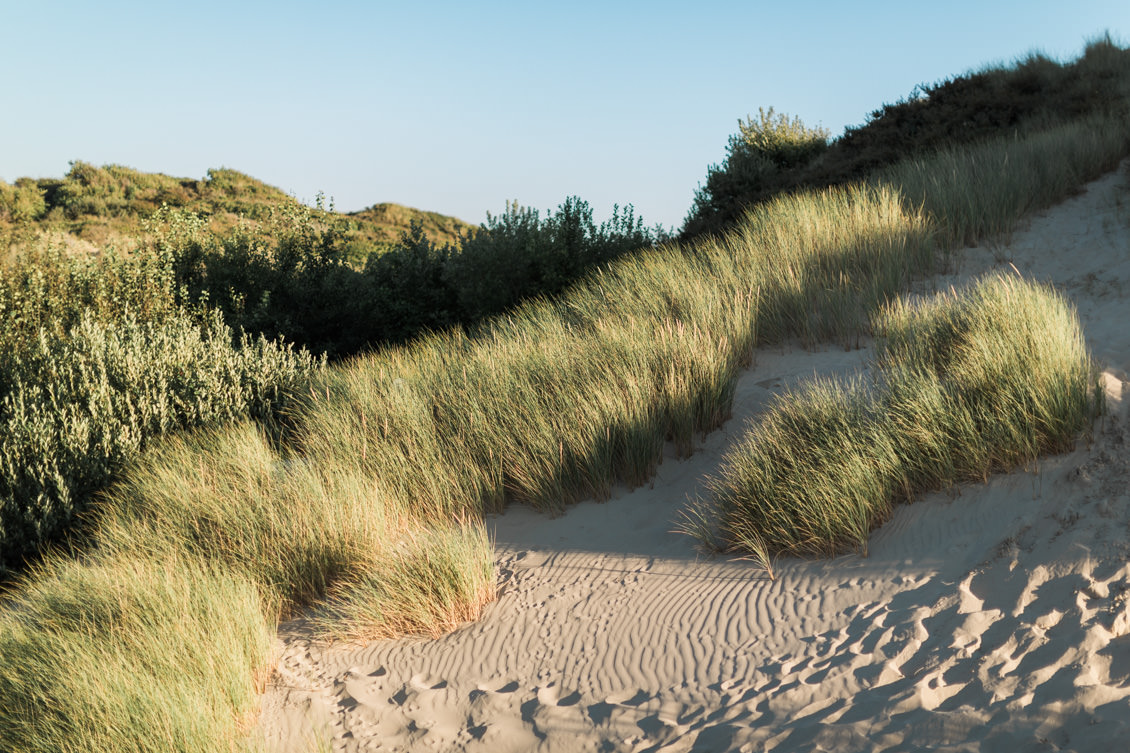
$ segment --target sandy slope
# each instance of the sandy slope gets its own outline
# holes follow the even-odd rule
[[[282,644],[276,682],[264,699],[264,725],[272,751],[299,751],[317,738],[335,750],[485,751],[1040,750],[1108,751],[1130,748],[1130,383],[1130,303],[1130,194],[1125,171],[1096,181],[1085,193],[1035,218],[1006,245],[965,250],[958,273],[932,282],[940,288],[1010,262],[1027,275],[1052,281],[1078,304],[1091,348],[1103,364],[1111,414],[1097,423],[1093,443],[1029,469],[901,506],[891,521],[872,536],[869,557],[847,556],[829,561],[781,560],[776,582],[749,562],[702,557],[687,536],[671,533],[679,509],[713,468],[733,435],[783,384],[819,373],[850,372],[866,361],[870,350],[764,350],[739,383],[734,418],[688,461],[665,460],[653,484],[602,504],[582,503],[555,520],[519,507],[492,521],[505,586],[482,620],[438,641],[389,641],[360,646],[314,644],[295,634]]]

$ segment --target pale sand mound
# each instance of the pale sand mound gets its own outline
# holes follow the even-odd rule
[[[506,586],[482,620],[438,641],[385,641],[362,646],[323,646],[292,636],[280,650],[279,676],[264,701],[264,728],[274,751],[307,750],[312,739],[336,750],[498,751],[1121,750],[1130,746],[1130,385],[1123,389],[1130,363],[1130,197],[1122,173],[1095,182],[1085,193],[1037,217],[1006,246],[966,250],[959,275],[931,282],[939,288],[1011,262],[1027,276],[1052,281],[1078,304],[1091,348],[1103,364],[1111,414],[1097,423],[1094,443],[1029,469],[899,507],[892,521],[872,536],[869,557],[847,556],[829,561],[781,560],[778,579],[770,582],[753,563],[698,556],[690,538],[671,532],[680,507],[715,467],[728,441],[782,384],[819,374],[852,372],[870,352],[763,350],[738,387],[734,418],[688,461],[665,460],[653,484],[602,504],[582,503],[555,520],[519,507],[492,521]]]

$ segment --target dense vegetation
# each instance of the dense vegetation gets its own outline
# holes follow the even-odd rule
[[[961,144],[975,144],[1008,133],[1021,135],[1092,116],[1127,116],[1128,83],[1125,74],[1125,53],[1107,36],[1092,41],[1078,60],[1063,64],[1035,52],[1011,67],[993,66],[915,88],[907,98],[874,110],[865,124],[850,128],[829,144],[826,131],[807,128],[799,119],[761,110],[758,118],[739,122],[740,131],[729,142],[725,163],[710,166],[680,235],[685,240],[733,228],[749,207],[785,191],[826,187],[863,179],[875,170]]]
[[[263,233],[235,232],[220,234],[200,231],[191,215],[171,217],[179,229],[159,240],[174,260],[178,293],[185,301],[219,307],[229,325],[273,338],[277,336],[335,359],[382,345],[405,342],[426,331],[439,331],[459,324],[470,328],[486,317],[506,311],[523,300],[558,293],[590,269],[658,241],[631,209],[614,209],[613,217],[597,226],[587,203],[573,196],[544,218],[535,210],[510,204],[502,215],[489,217],[476,231],[463,233],[454,245],[436,245],[416,222],[393,249],[370,257],[361,269],[347,262],[339,230],[308,215],[286,229]]]
[[[418,225],[427,239],[437,246],[457,245],[463,235],[474,231],[475,227],[455,218],[435,212],[414,209],[397,204],[384,202],[345,215],[341,234],[345,235],[347,256],[353,259],[362,260],[373,254],[373,249],[382,252],[394,248],[400,243],[405,233],[415,232],[412,225]]]
[[[800,119],[761,108],[757,119],[739,120],[739,133],[729,137],[725,162],[721,165],[710,165],[705,183],[696,190],[694,204],[684,226],[683,235],[689,237],[734,226],[751,204],[765,200],[785,189],[794,175],[827,150],[829,133],[823,129],[806,127]]]
[[[301,206],[297,200],[278,189],[235,170],[224,168],[208,169],[205,179],[197,180],[143,172],[119,165],[98,166],[75,160],[64,178],[18,178],[13,185],[0,181],[0,238],[44,236],[62,238],[82,247],[83,242],[101,247],[109,243],[131,247],[144,232],[145,222],[166,206],[205,218],[212,231],[223,232],[237,226],[252,230],[279,213],[294,213]],[[369,255],[390,249],[415,221],[430,240],[438,244],[450,244],[474,227],[453,217],[391,204],[382,204],[346,215],[327,210],[321,220],[336,227],[349,258],[363,262]],[[317,202],[320,209],[324,202],[320,195]]]
[[[281,409],[284,390],[310,376],[318,364],[307,352],[295,352],[290,345],[234,332],[217,311],[189,311],[177,305],[171,259],[154,254],[75,256],[48,248],[16,255],[0,273],[0,575],[49,542],[57,540],[83,512],[92,496],[105,487],[118,471],[156,436],[178,429],[206,426],[248,417],[269,420]]]
[[[955,147],[901,162],[840,188],[786,193],[757,204],[725,235],[625,252],[652,239],[630,212],[597,227],[583,202],[570,200],[547,218],[513,206],[454,249],[410,233],[383,276],[415,281],[401,289],[425,298],[440,290],[463,317],[508,311],[321,368],[273,340],[247,338],[235,329],[286,334],[316,319],[317,310],[287,311],[311,294],[336,295],[382,275],[342,261],[335,230],[316,213],[275,216],[275,231],[217,231],[192,213],[165,210],[136,254],[77,259],[62,252],[44,262],[18,251],[5,269],[6,369],[33,362],[48,401],[33,419],[73,410],[75,427],[132,414],[161,384],[126,377],[151,372],[171,382],[184,377],[201,393],[235,361],[264,377],[260,402],[158,440],[122,464],[92,510],[83,546],[47,557],[12,585],[0,622],[0,749],[28,750],[253,750],[248,729],[276,621],[303,609],[323,635],[346,637],[436,633],[475,616],[494,593],[493,552],[479,514],[516,500],[547,509],[649,479],[668,440],[683,454],[729,414],[735,379],[758,345],[786,340],[854,342],[880,310],[891,354],[928,376],[945,344],[994,319],[993,288],[970,304],[928,306],[923,321],[890,305],[910,281],[933,272],[961,240],[1008,232],[1024,213],[1065,197],[1130,153],[1124,120],[1099,114],[1052,128]],[[57,373],[122,397],[87,415],[82,400],[50,404]],[[964,405],[992,459],[1010,423],[973,400]],[[190,322],[199,337],[170,357],[152,330],[166,322]],[[1059,333],[1055,302],[1020,286],[1008,295],[1036,296],[1032,314],[1054,314],[1039,333]],[[1009,459],[1060,446],[1060,434],[1003,450]],[[909,458],[900,475],[908,492],[933,484]],[[859,422],[878,412],[873,404],[846,399]],[[523,302],[495,295],[507,283],[534,297]],[[1047,388],[1039,385],[1015,404],[1034,407]],[[935,392],[965,399],[962,385],[938,383]],[[1002,353],[1018,351],[1007,318]],[[950,453],[956,468],[993,469]],[[1130,80],[1127,52],[1116,50],[1121,67],[1121,82]],[[52,351],[35,349],[58,339],[74,351]],[[104,344],[117,332],[140,346]],[[140,414],[164,415],[188,400]],[[857,541],[850,526],[832,540]],[[324,340],[349,353],[327,327]],[[902,392],[891,391],[882,405],[895,405]],[[14,498],[17,515],[32,502]]]
[[[277,417],[285,392],[310,377],[317,366],[309,351],[338,357],[459,324],[471,325],[530,296],[555,294],[593,266],[654,242],[630,209],[597,226],[586,202],[571,198],[547,217],[515,205],[462,238],[459,247],[435,247],[417,223],[395,249],[371,258],[361,270],[342,258],[342,235],[316,210],[298,207],[268,216],[255,226],[216,232],[198,215],[162,208],[147,223],[148,236],[132,254],[73,255],[51,246],[15,252],[0,278],[0,529],[0,574],[62,535],[126,461],[156,437],[175,429],[214,425],[248,417],[271,422]]]

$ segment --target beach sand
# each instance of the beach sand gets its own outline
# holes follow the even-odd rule
[[[791,346],[762,349],[738,385],[733,417],[687,460],[666,457],[652,483],[636,490],[618,489],[609,502],[578,504],[556,519],[518,506],[491,520],[502,581],[499,598],[480,619],[441,639],[327,645],[309,640],[300,629],[282,631],[276,675],[263,700],[262,728],[271,751],[729,751],[1106,751],[1130,748],[1130,385],[1130,273],[1130,173],[1125,166],[1059,206],[1030,217],[1010,240],[959,251],[957,271],[929,280],[918,292],[944,289],[995,269],[1053,283],[1077,305],[1090,348],[1101,365],[1110,410],[1071,454],[1043,459],[1035,466],[898,505],[890,522],[872,534],[868,553],[823,560],[780,559],[774,581],[752,561],[703,555],[689,536],[673,532],[688,496],[698,494],[729,444],[784,386],[821,374],[847,374],[864,367],[872,348],[807,350]]]

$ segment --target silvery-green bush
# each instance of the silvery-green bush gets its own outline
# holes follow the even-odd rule
[[[46,543],[57,539],[87,507],[93,494],[104,487],[125,461],[139,452],[152,439],[171,430],[220,423],[248,416],[266,420],[279,409],[285,389],[307,376],[319,364],[307,352],[261,338],[235,337],[217,313],[199,321],[179,312],[159,321],[143,321],[126,312],[118,321],[107,321],[87,312],[63,334],[41,329],[37,337],[6,358],[0,384],[0,570],[14,567]]]

